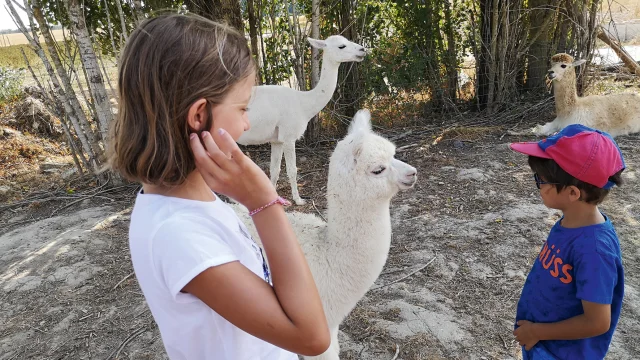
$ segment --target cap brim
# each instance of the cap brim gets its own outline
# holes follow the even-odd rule
[[[522,142],[520,143],[514,143],[510,144],[510,148],[515,151],[523,154],[547,159],[552,159],[549,155],[541,149],[537,142]]]

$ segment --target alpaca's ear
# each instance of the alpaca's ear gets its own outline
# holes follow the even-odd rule
[[[360,109],[355,115],[350,125],[348,130],[348,134],[354,134],[360,132],[370,132],[372,129],[370,118],[372,118],[368,109]]]
[[[363,148],[363,143],[362,141],[358,141],[358,142],[354,144],[353,149],[353,154],[355,163],[357,163],[358,158],[359,158]]]
[[[319,40],[308,37],[307,36],[307,41],[309,42],[312,47],[317,48],[319,49],[324,48],[327,46],[325,41],[323,40]]]
[[[574,67],[577,67],[585,63],[587,61],[584,59],[579,59],[581,60],[577,60],[572,63],[573,68]]]

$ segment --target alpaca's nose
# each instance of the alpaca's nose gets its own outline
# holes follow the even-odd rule
[[[362,47],[358,50],[361,52],[365,52],[366,51],[364,47]]]
[[[554,74],[554,71],[553,70],[549,70],[548,73],[549,77],[550,76]]]
[[[417,176],[417,170],[413,170],[406,174],[407,179],[408,178],[411,179]]]

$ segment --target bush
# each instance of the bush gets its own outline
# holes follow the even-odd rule
[[[0,67],[0,104],[4,103],[13,99],[20,94],[22,84],[23,80],[23,71],[4,67]]]

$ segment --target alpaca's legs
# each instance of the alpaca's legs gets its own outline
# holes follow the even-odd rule
[[[535,126],[532,130],[532,131],[535,135],[542,136],[547,136],[551,135],[558,130],[558,125],[556,121],[555,120],[545,124],[544,126],[538,125]]]
[[[336,328],[331,330],[331,343],[328,349],[322,354],[318,356],[307,357],[306,355],[304,358],[306,360],[339,360],[339,350],[338,333],[340,329]]]
[[[293,142],[284,142],[284,154],[286,165],[286,170],[289,180],[291,188],[292,196],[293,201],[298,205],[304,205],[306,202],[299,196],[297,184],[297,169],[296,164],[295,145],[295,141]]]
[[[271,145],[271,152],[270,171],[270,175],[271,181],[274,186],[275,187],[279,178],[280,171],[281,167],[281,163],[283,152],[283,143],[279,142],[272,142]]]

